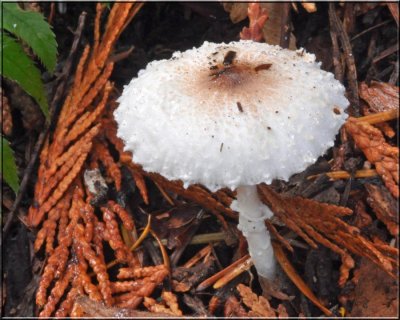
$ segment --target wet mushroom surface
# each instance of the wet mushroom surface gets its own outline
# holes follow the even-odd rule
[[[22,9],[40,12],[51,26],[58,44],[57,67],[51,75],[34,52],[29,52],[43,79],[51,110],[48,122],[33,98],[7,77],[2,78],[2,137],[9,141],[19,176],[19,190],[16,194],[2,171],[2,276],[1,315],[12,317],[247,317],[395,317],[398,313],[398,80],[398,3],[168,3],[46,3],[18,3]],[[121,137],[132,132],[132,139]]]

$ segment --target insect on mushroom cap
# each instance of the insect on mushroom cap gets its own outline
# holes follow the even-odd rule
[[[335,80],[332,73],[322,71],[313,54],[306,53],[302,50],[292,51],[276,46],[249,41],[241,41],[221,44],[205,42],[201,47],[174,53],[171,59],[151,62],[125,87],[114,115],[118,125],[118,136],[125,142],[125,149],[133,152],[133,160],[149,172],[156,172],[171,180],[182,180],[185,186],[199,182],[213,191],[223,187],[235,188],[240,185],[253,185],[263,182],[269,183],[276,178],[287,180],[293,174],[303,170],[334,144],[335,136],[347,117],[344,111],[349,102],[344,96],[345,89],[339,81]]]

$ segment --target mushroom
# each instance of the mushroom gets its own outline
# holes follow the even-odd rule
[[[259,275],[268,278],[273,277],[275,266],[270,237],[263,220],[272,216],[270,209],[259,201],[256,185],[263,182],[268,184],[274,179],[287,180],[293,174],[302,171],[334,144],[335,136],[347,117],[344,111],[349,102],[344,96],[345,88],[332,74],[321,70],[313,55],[302,50],[292,51],[276,46],[249,41],[240,41],[220,44],[205,42],[201,47],[174,53],[171,59],[151,62],[125,87],[114,115],[118,125],[118,136],[124,141],[125,149],[133,152],[133,161],[141,165],[147,172],[156,172],[171,180],[182,180],[185,188],[192,184],[202,184],[212,191],[225,187],[237,190],[237,198],[230,207],[239,212],[239,228],[247,239],[251,257]]]

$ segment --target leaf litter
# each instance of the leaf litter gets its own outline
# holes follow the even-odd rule
[[[204,245],[189,245],[194,234],[206,234],[230,229],[230,222],[237,220],[237,213],[229,209],[235,194],[227,189],[213,193],[198,185],[184,189],[181,183],[168,180],[156,174],[144,172],[141,167],[131,162],[131,155],[123,150],[123,145],[115,135],[116,130],[112,115],[116,97],[114,85],[109,81],[114,65],[109,59],[116,41],[130,20],[141,19],[139,13],[150,14],[139,3],[113,4],[108,13],[103,5],[97,5],[93,47],[86,46],[77,67],[73,83],[60,114],[55,131],[47,138],[41,154],[33,204],[24,222],[32,228],[39,227],[34,246],[38,259],[46,258],[36,294],[37,313],[41,316],[171,316],[190,315],[188,308],[197,314],[243,316],[299,316],[305,312],[296,300],[263,296],[263,284],[257,283],[246,255],[246,244],[240,236],[238,242],[204,241]],[[380,113],[399,109],[395,101],[398,88],[383,82],[361,83],[358,88],[365,116],[377,115],[378,121],[367,122],[351,117],[344,127],[352,140],[347,140],[347,153],[343,153],[339,169],[354,168],[336,181],[329,179],[330,164],[318,169],[318,162],[314,167],[317,174],[327,173],[328,177],[307,181],[308,173],[296,182],[296,175],[286,184],[277,181],[272,187],[260,184],[259,191],[276,215],[268,224],[274,231],[276,244],[283,259],[294,258],[291,268],[282,268],[288,279],[302,279],[307,266],[295,257],[324,246],[341,257],[337,286],[343,295],[318,301],[307,294],[312,290],[304,283],[297,289],[290,289],[285,293],[307,296],[328,313],[340,304],[345,309],[356,315],[363,294],[371,294],[369,290],[358,289],[358,285],[370,283],[363,271],[366,265],[385,272],[380,276],[389,282],[397,276],[397,242],[391,241],[398,231],[397,203],[398,191],[398,148],[392,144],[396,124],[389,120],[379,121]],[[101,201],[93,201],[96,196],[84,182],[84,172],[95,169],[108,186]],[[362,16],[386,10],[386,15],[393,11],[384,5],[366,8],[356,13]],[[368,162],[378,173],[359,178],[355,175]],[[195,227],[195,213],[190,207],[205,208],[205,214]],[[371,232],[374,219],[381,221],[384,226]],[[166,248],[158,237],[170,239],[174,245]],[[170,265],[173,250],[180,249],[178,257]],[[106,26],[101,36],[100,24],[108,14]],[[293,21],[307,14],[297,5],[298,15]],[[143,241],[144,235],[155,237],[155,243]],[[211,286],[220,278],[225,279],[217,289]],[[193,16],[200,10],[183,6]],[[149,216],[165,217],[148,224]],[[325,9],[318,6],[304,9],[319,12]],[[383,316],[376,310],[362,316]],[[216,297],[210,299],[200,292],[204,291]],[[260,30],[258,25],[253,31],[259,37]],[[149,255],[145,249],[151,247],[154,253]],[[351,218],[355,216],[364,218],[363,222]],[[305,244],[300,248],[295,245],[296,241]],[[346,11],[347,4],[336,9]],[[126,178],[121,172],[129,172],[131,176]],[[312,315],[320,315],[321,311],[314,311]],[[348,207],[338,206],[343,201]],[[305,35],[298,34],[300,42]]]

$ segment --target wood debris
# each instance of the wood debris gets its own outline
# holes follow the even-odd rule
[[[215,259],[212,255],[207,255],[203,262],[198,263],[191,267],[180,267],[174,268],[172,275],[172,286],[175,292],[188,292],[192,288],[210,276],[215,272]]]
[[[378,219],[384,223],[393,237],[396,237],[399,233],[398,208],[398,204],[389,192],[384,187],[378,186],[371,184],[366,184],[365,187],[368,193],[367,202],[372,208]]]
[[[74,301],[73,310],[73,315],[76,317],[86,317],[109,318],[148,318],[153,319],[159,317],[166,318],[171,316],[170,314],[162,313],[156,313],[136,310],[129,308],[106,307],[103,303],[94,301],[86,296],[80,296]]]
[[[33,250],[47,256],[36,296],[39,317],[95,316],[106,317],[175,317],[184,315],[180,306],[182,302],[200,315],[209,316],[221,307],[225,316],[258,317],[287,317],[288,313],[282,303],[273,309],[269,301],[238,281],[249,278],[252,262],[246,251],[246,244],[242,237],[231,264],[219,261],[213,246],[208,245],[181,267],[176,267],[179,258],[196,231],[195,218],[178,220],[178,209],[195,204],[200,206],[227,231],[239,215],[229,208],[236,194],[228,189],[213,193],[199,184],[184,188],[181,182],[168,180],[158,174],[145,172],[139,165],[132,163],[132,154],[123,151],[123,143],[116,135],[116,126],[112,113],[116,105],[112,83],[108,80],[114,67],[111,56],[114,44],[125,27],[143,5],[136,3],[114,3],[109,13],[103,36],[99,25],[106,12],[104,5],[98,5],[94,29],[94,44],[84,48],[72,86],[62,108],[55,131],[46,141],[40,156],[40,163],[34,201],[26,221],[30,227],[39,227]],[[375,169],[355,170],[355,177],[365,178],[379,173],[392,195],[381,185],[366,184],[363,196],[357,197],[355,226],[343,220],[353,213],[349,208],[334,206],[298,197],[290,198],[264,185],[259,186],[260,195],[271,208],[277,219],[267,222],[268,228],[281,245],[293,253],[297,247],[280,233],[280,227],[291,229],[313,248],[323,245],[341,256],[342,262],[339,285],[344,286],[355,263],[352,254],[365,257],[392,277],[396,276],[398,250],[376,236],[369,238],[362,232],[372,224],[364,199],[367,192],[367,203],[393,236],[399,234],[394,196],[398,198],[398,149],[387,142],[380,130],[373,126],[373,117],[398,106],[396,87],[374,82],[368,87],[364,82],[357,86],[357,75],[347,34],[332,4],[330,12],[334,45],[335,70],[342,79],[346,63],[353,101],[358,104],[358,93],[365,104],[365,113],[372,122],[351,117],[341,135],[349,133]],[[265,36],[268,24],[279,31],[278,43],[286,36],[290,40],[289,4],[277,13],[258,3],[242,4],[223,4],[237,20],[249,17],[251,27],[242,29],[241,38],[259,41]],[[316,305],[327,315],[331,314],[305,284],[289,262],[280,245],[276,253],[285,272]],[[85,172],[94,169],[106,184],[101,197],[86,184]],[[167,233],[160,235],[155,226],[158,216],[168,215]],[[208,290],[213,294],[207,309],[200,298],[191,293]],[[160,211],[152,212],[154,188],[162,200]],[[159,238],[165,237],[172,243],[167,249],[176,249],[169,265],[169,255]],[[124,187],[125,179],[131,179],[136,191],[133,197]],[[351,172],[329,173],[334,178],[353,177]],[[315,3],[301,3],[308,12],[316,10]],[[337,166],[342,167],[346,157],[344,147]],[[385,124],[379,127],[388,136],[393,135]],[[158,248],[145,237],[150,234],[157,240]],[[135,207],[125,207],[126,201],[134,201]],[[149,265],[144,256],[153,258],[154,265]],[[155,252],[143,256],[143,248]],[[150,312],[133,310],[145,306]],[[235,286],[241,298],[232,293]],[[272,23],[274,14],[278,19],[279,23]],[[340,53],[338,39],[344,48]],[[163,285],[170,276],[169,286]],[[344,60],[343,53],[350,53]]]
[[[399,109],[399,87],[395,86],[385,83],[374,81],[373,80],[369,86],[365,82],[359,83],[359,88],[360,98],[364,100],[368,105],[372,113],[375,113],[387,111],[394,109]]]
[[[343,83],[344,77],[344,71],[343,63],[340,61],[342,56],[347,69],[347,77],[349,89],[349,98],[352,104],[357,107],[359,106],[359,98],[357,76],[357,71],[354,57],[348,34],[345,30],[342,22],[336,12],[335,3],[329,3],[329,17],[331,37],[333,45],[333,64],[335,68],[335,72],[336,78]],[[340,53],[339,41],[341,45],[344,54]]]
[[[248,270],[251,266],[251,259],[249,255],[245,255],[234,262],[224,269],[218,272],[209,278],[205,280],[198,285],[196,289],[196,291],[200,291],[204,290],[213,284],[227,275],[228,275],[229,279],[229,280],[225,282],[221,285],[219,287],[223,285],[227,282],[233,278],[230,276],[234,271],[234,276],[238,276],[241,272],[245,271],[244,269]],[[239,273],[235,272],[235,271],[239,269],[241,269]],[[241,267],[243,266],[247,266],[245,268]]]
[[[278,262],[286,274],[304,295],[309,299],[327,316],[333,316],[332,312],[323,305],[297,273],[287,257],[286,256],[281,246],[277,243],[273,243],[274,252]]]
[[[399,309],[397,289],[396,281],[387,277],[379,268],[368,260],[362,258],[360,267],[357,271],[357,278],[359,279],[354,290],[354,299],[352,309],[348,316],[351,317],[395,317],[398,315]],[[360,279],[367,279],[369,280],[362,280]]]
[[[366,257],[377,264],[391,276],[395,278],[398,262],[391,257],[387,250],[383,250],[363,236],[358,228],[352,226],[344,222],[340,217],[349,215],[353,212],[348,208],[340,207],[298,197],[291,198],[278,194],[265,185],[259,185],[259,192],[262,199],[282,222],[300,236],[313,248],[317,248],[316,241],[329,248],[340,255],[342,259],[341,274],[338,285],[343,286],[348,278],[350,270],[354,267],[354,261],[348,251],[357,255]]]
[[[363,109],[363,114],[366,115],[383,112],[391,110],[399,110],[399,88],[395,86],[385,83],[374,81],[373,80],[369,86],[364,82],[360,83],[359,88],[360,98],[368,104]],[[375,125],[388,137],[392,139],[395,135],[395,132],[392,128],[388,123],[383,122]]]
[[[247,312],[239,301],[234,295],[230,295],[226,300],[224,307],[224,316],[228,318],[233,317],[247,317]]]

